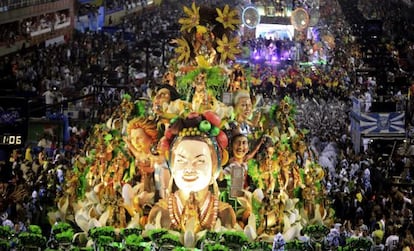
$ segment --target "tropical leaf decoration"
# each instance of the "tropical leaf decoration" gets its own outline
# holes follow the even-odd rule
[[[59,222],[52,226],[52,230],[53,234],[57,234],[68,230],[72,229],[71,225],[69,223],[63,222]]]
[[[142,229],[134,227],[135,228],[125,228],[120,231],[121,235],[124,237],[128,237],[130,235],[134,235],[132,234],[139,236],[141,236],[142,232]]]
[[[226,4],[222,11],[220,8],[216,8],[216,9],[218,16],[216,19],[216,21],[220,22],[226,30],[228,27],[229,29],[234,30],[237,28],[240,23],[240,20],[238,16],[238,12],[237,9],[232,9],[231,11],[229,5]]]
[[[112,141],[113,137],[113,135],[109,133],[105,135],[104,138],[105,143],[108,144]]]
[[[260,187],[259,181],[260,183],[260,175],[259,164],[257,160],[255,159],[251,159],[249,160],[248,161],[248,174],[252,179],[255,184],[259,187]]]
[[[205,237],[206,240],[215,241],[219,241],[220,237],[220,234],[218,232],[212,231],[207,231],[204,237]]]
[[[82,199],[85,197],[86,190],[87,184],[86,176],[89,172],[89,168],[90,170],[89,166],[88,168],[83,171],[84,172],[79,173],[79,184],[77,192],[77,198]]]
[[[47,238],[42,235],[42,229],[37,225],[29,225],[28,230],[27,232],[21,232],[18,236],[18,243],[20,247],[23,247],[27,245],[32,245],[38,247],[44,247],[46,243],[46,239]]]
[[[114,240],[114,237],[108,236],[104,236],[104,235],[102,236],[98,236],[95,242],[99,245],[97,246],[101,246],[101,249],[99,250],[104,250],[103,246],[111,244]]]
[[[151,240],[154,241],[159,240],[163,235],[168,234],[168,230],[166,229],[154,229],[150,230],[148,234]]]
[[[182,38],[179,38],[172,40],[172,43],[177,45],[178,46],[174,49],[175,51],[178,55],[177,61],[180,62],[186,63],[189,61],[191,53],[191,50],[189,44],[185,38],[181,37]]]
[[[222,240],[223,238],[224,244],[237,244],[241,246],[242,246],[248,243],[248,240],[244,232],[234,231],[226,231],[221,234],[221,235]]]
[[[176,235],[169,233],[167,233],[163,235],[157,240],[160,244],[168,244],[174,246],[180,246],[182,245],[180,241],[180,237]]]
[[[350,237],[352,238],[347,238],[346,243],[346,244],[350,249],[351,250],[369,250],[370,247],[371,249],[372,244],[371,240],[367,238],[354,238]]]
[[[127,246],[138,246],[140,242],[141,242],[145,239],[140,235],[135,234],[131,234],[129,235],[125,238],[125,242]]]
[[[136,113],[137,117],[142,117],[146,116],[147,109],[146,108],[146,102],[143,100],[139,100],[135,102]]]
[[[245,246],[246,250],[257,250],[268,251],[272,251],[272,245],[264,241],[254,241],[256,242],[251,242],[246,245]]]
[[[276,113],[279,109],[279,105],[275,103],[274,105],[273,103],[269,110],[269,116],[271,120],[271,121],[276,122],[276,116],[275,118]]]
[[[131,97],[132,98],[130,94],[123,94],[122,97],[122,99],[125,99],[127,101],[131,101]]]
[[[204,250],[209,251],[228,251],[229,249],[229,248],[221,244],[216,243],[216,244],[209,245],[205,245],[204,248]]]
[[[41,235],[42,234],[42,230],[40,226],[36,225],[29,225],[29,232],[33,234],[37,234]]]
[[[11,228],[8,226],[0,226],[0,235],[1,237],[6,239],[10,237],[11,235],[12,237],[13,232]]]
[[[292,250],[302,251],[310,250],[308,249],[312,247],[309,247],[305,245],[307,244],[299,240],[295,239],[296,240],[293,240],[286,242],[285,247],[284,245],[285,250]]]
[[[95,227],[90,229],[88,234],[89,234],[90,237],[95,240],[100,236],[104,236],[113,237],[111,238],[115,237],[115,228],[112,226],[106,226],[102,227]]]
[[[223,73],[221,67],[216,66],[209,68],[198,68],[184,75],[177,78],[177,83],[176,88],[179,93],[185,94],[189,93],[189,90],[196,77],[203,71],[206,72],[206,86],[209,91],[211,91],[210,95],[211,94],[217,97],[217,96],[223,88],[225,88],[226,77]]]
[[[329,233],[330,230],[329,229],[327,226],[319,224],[310,224],[312,225],[307,225],[303,230],[304,233],[310,235],[310,236],[315,235],[324,236]]]
[[[43,235],[39,234],[32,233],[28,232],[23,232],[18,235],[19,243],[22,246],[29,245],[33,245],[37,247],[44,247],[46,243],[46,239]]]
[[[9,241],[2,239],[0,239],[0,250],[9,250],[11,245],[10,245]]]
[[[200,7],[195,6],[195,2],[193,2],[191,8],[191,9],[185,6],[183,8],[184,13],[188,16],[180,18],[178,22],[182,25],[180,30],[181,32],[185,31],[189,33],[194,28],[198,25],[199,25],[200,17],[200,12],[199,14]]]
[[[56,236],[55,236],[58,242],[62,242],[65,243],[63,242],[70,243],[73,239],[74,235],[74,231],[73,229],[69,229],[69,230],[64,231],[60,233],[56,234]]]

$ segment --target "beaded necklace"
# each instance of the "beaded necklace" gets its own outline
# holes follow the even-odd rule
[[[197,215],[201,230],[204,229],[209,229],[213,228],[216,222],[218,213],[219,201],[214,195],[209,194],[200,210],[197,210]],[[182,225],[182,223],[186,215],[183,215],[183,212],[187,209],[182,203],[177,194],[173,194],[168,197],[168,204],[169,216],[171,220],[171,224],[172,228],[177,229],[185,230]]]

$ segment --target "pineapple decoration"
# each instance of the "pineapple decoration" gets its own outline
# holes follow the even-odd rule
[[[229,5],[225,5],[223,9],[217,8],[215,10],[211,8],[198,6],[193,2],[191,8],[184,6],[183,8],[185,16],[179,19],[181,27],[182,36],[172,41],[177,45],[175,51],[177,55],[176,61],[181,65],[207,68],[217,64],[224,64],[231,60],[235,60],[237,54],[241,53],[239,46],[240,41],[237,35],[237,30],[240,23],[239,14],[236,9],[230,9]]]

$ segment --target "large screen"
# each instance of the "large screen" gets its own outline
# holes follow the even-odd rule
[[[260,36],[266,39],[270,39],[270,38],[274,39],[283,40],[285,39],[292,40],[294,35],[294,29],[292,25],[272,24],[265,24],[261,23],[263,24],[258,24],[256,27],[256,39]]]
[[[28,110],[27,101],[25,98],[8,96],[0,97],[0,182],[7,182],[11,176],[11,169],[12,162],[10,162],[10,156],[15,149],[22,149],[26,143],[27,133]]]
[[[20,97],[0,97],[0,148],[10,147],[12,148],[24,146],[26,141],[27,133],[27,118],[28,114],[27,99]]]

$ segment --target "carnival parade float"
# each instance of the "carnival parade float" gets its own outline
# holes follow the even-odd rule
[[[295,122],[295,106],[288,96],[268,106],[262,106],[250,88],[252,77],[247,69],[236,63],[237,54],[241,53],[239,33],[240,22],[239,13],[227,5],[216,9],[193,5],[184,8],[184,16],[180,18],[181,36],[174,39],[176,56],[169,64],[168,72],[150,100],[144,99],[134,100],[126,93],[121,104],[106,123],[95,125],[82,154],[78,155],[72,169],[66,172],[62,192],[56,199],[56,210],[48,213],[55,248],[70,250],[72,244],[98,250],[308,250],[316,250],[326,244],[325,239],[334,223],[334,211],[330,208],[324,185],[325,172],[307,143],[305,130],[298,128]],[[307,241],[302,240],[303,235],[308,237]]]
[[[234,61],[241,50],[238,30],[240,23],[238,12],[227,5],[214,9],[193,5],[184,8],[185,16],[179,19],[182,36],[175,39],[177,57],[169,63],[170,81],[159,88],[151,101],[133,100],[127,95],[107,123],[95,125],[83,155],[78,156],[72,170],[67,172],[63,192],[57,200],[57,210],[48,214],[51,225],[67,222],[82,231],[74,233],[74,239],[90,241],[87,246],[112,246],[118,236],[122,236],[125,247],[131,250],[149,248],[157,250],[195,248],[210,250],[221,250],[226,247],[233,249],[270,249],[273,244],[296,241],[304,230],[324,236],[333,222],[333,213],[326,198],[323,183],[324,171],[317,163],[305,142],[305,132],[296,127],[294,119],[295,107],[288,97],[266,109],[256,109],[255,98],[250,90],[248,73]],[[231,104],[222,102],[224,93],[232,97]]]

